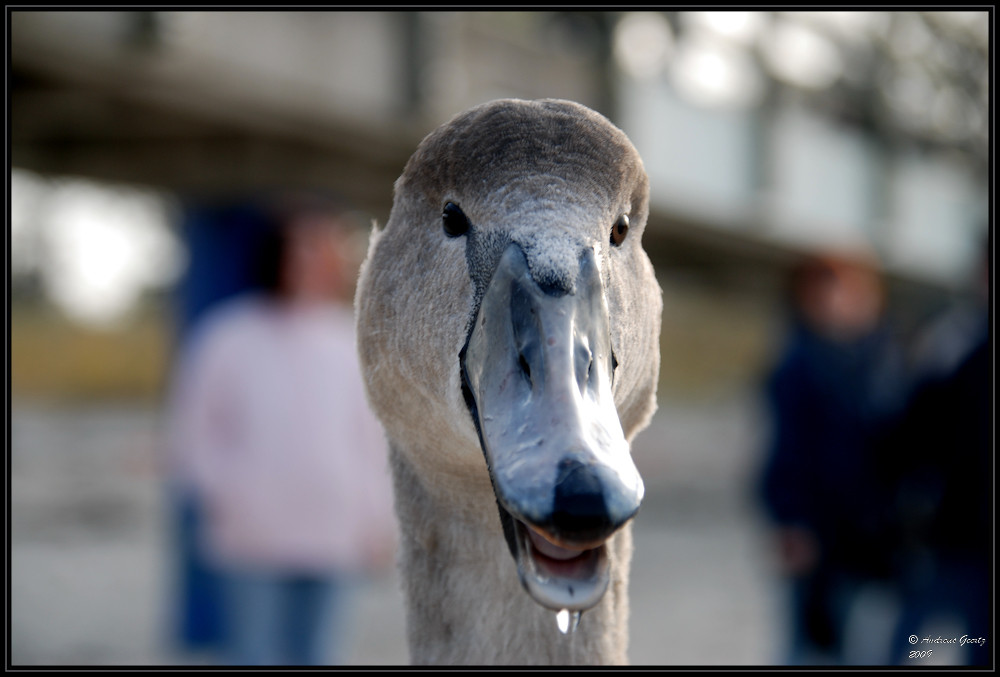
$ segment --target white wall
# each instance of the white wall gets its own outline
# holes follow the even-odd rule
[[[641,82],[622,75],[619,122],[641,153],[650,176],[653,206],[662,212],[701,220],[708,229],[753,229],[754,236],[806,250],[828,248],[865,247],[878,254],[888,269],[951,286],[967,282],[985,235],[988,194],[965,167],[939,154],[895,153],[886,157],[864,133],[828,121],[809,111],[789,106],[778,109],[768,125],[762,153],[756,156],[752,111],[702,109],[680,99],[666,79]],[[755,172],[764,172],[761,189],[757,193]]]
[[[650,179],[653,199],[659,206],[710,220],[718,227],[733,227],[745,217],[754,197],[752,189],[754,156],[752,119],[739,112],[699,109],[684,103],[666,83],[642,83],[624,77],[619,94],[619,123],[639,150]]]

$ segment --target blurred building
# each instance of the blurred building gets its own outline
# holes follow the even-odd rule
[[[47,177],[77,177],[149,189],[187,203],[286,188],[319,188],[344,197],[365,221],[388,219],[394,181],[422,135],[467,106],[504,96],[571,98],[605,113],[628,133],[643,157],[652,182],[652,209],[646,244],[665,284],[664,383],[683,389],[736,384],[759,365],[767,346],[780,274],[798,252],[830,248],[867,248],[878,254],[896,294],[913,308],[924,309],[965,288],[986,231],[990,12],[370,12],[9,11],[11,166]],[[180,215],[172,224],[186,248],[198,246],[187,221]]]

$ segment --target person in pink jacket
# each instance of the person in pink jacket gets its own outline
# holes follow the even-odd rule
[[[172,444],[178,470],[205,508],[204,549],[222,575],[222,598],[227,635],[224,658],[235,665],[317,665],[343,662],[343,641],[351,590],[361,574],[391,561],[395,527],[384,437],[380,426],[367,406],[355,345],[353,313],[349,301],[357,268],[338,218],[320,209],[297,208],[283,215],[264,257],[269,289],[223,303],[203,320],[181,362],[174,393]]]

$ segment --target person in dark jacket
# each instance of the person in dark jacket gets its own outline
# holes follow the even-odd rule
[[[902,387],[902,361],[883,322],[882,282],[872,266],[862,261],[840,257],[819,257],[805,261],[794,270],[790,285],[793,308],[792,326],[784,349],[765,387],[772,423],[772,439],[761,477],[762,498],[769,519],[774,523],[780,569],[789,583],[791,599],[791,647],[787,661],[792,664],[842,664],[846,624],[851,605],[863,585],[890,577],[892,551],[886,533],[892,511],[881,468],[883,434],[898,409]]]

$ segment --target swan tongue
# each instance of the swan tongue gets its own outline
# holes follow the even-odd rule
[[[561,546],[550,541],[533,529],[527,529],[530,542],[534,549],[546,557],[550,559],[561,561],[571,560],[577,558],[588,549],[566,548]]]
[[[578,597],[568,600],[545,582],[557,581],[559,590],[587,588],[584,604],[597,604],[607,584],[606,539],[636,513],[644,491],[621,428],[611,389],[614,368],[607,308],[593,250],[583,250],[575,283],[570,289],[553,289],[532,280],[524,252],[514,243],[506,249],[484,293],[481,305],[461,358],[466,399],[477,426],[511,552],[517,561],[523,582],[536,601],[550,608],[586,609]],[[542,544],[532,542],[531,530],[546,535]]]

